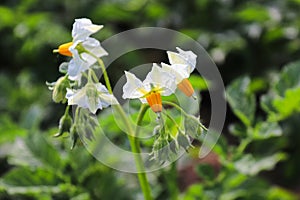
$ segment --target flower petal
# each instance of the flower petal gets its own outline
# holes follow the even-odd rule
[[[175,81],[176,77],[170,73],[164,70],[156,64],[154,62],[152,69],[148,74],[143,82],[144,85],[152,85],[157,88],[158,88],[162,91],[161,94],[161,95],[165,96],[169,96],[170,94],[174,93],[175,89],[176,89],[176,85]]]
[[[82,44],[85,49],[91,52],[98,57],[100,57],[108,55],[107,51],[105,51],[105,50],[101,45],[99,41],[94,38],[92,38],[88,37]]]
[[[178,64],[170,65],[163,63],[161,63],[162,67],[163,70],[175,76],[176,78],[176,84],[180,83],[183,79],[188,78],[190,75],[189,71],[189,67],[186,65],[182,64]]]
[[[135,75],[129,72],[125,71],[125,74],[127,81],[123,87],[123,96],[121,96],[125,99],[129,98],[130,99],[138,98],[141,97],[146,94],[149,90],[146,89],[143,85],[142,81],[138,79]]]
[[[89,36],[94,33],[95,33],[100,30],[103,26],[104,25],[98,25],[92,24],[91,20],[86,18],[83,18],[79,19],[75,19],[75,23],[73,24],[72,35],[74,41],[79,40],[84,40]]]
[[[99,83],[97,84],[96,85],[97,89],[99,93],[99,97],[101,101],[100,102],[102,107],[109,107],[107,106],[112,105],[119,104],[119,103],[113,94],[110,94],[107,89],[103,84]]]
[[[77,90],[72,90],[68,88],[67,87],[67,92],[66,97],[68,100],[68,105],[78,105],[78,106],[83,108],[87,108],[89,107],[85,92],[84,88]]]
[[[181,49],[178,47],[176,47],[176,48],[179,53],[171,52],[172,51],[167,51],[168,56],[170,64],[184,64],[189,66],[189,73],[190,73],[194,70],[196,65],[196,61],[197,55],[195,54],[191,51],[185,51]]]
[[[84,61],[80,58],[80,56],[77,51],[73,51],[73,57],[69,63],[68,70],[69,79],[71,80],[75,80],[80,81],[82,74],[80,73],[86,70],[90,67],[90,64]]]

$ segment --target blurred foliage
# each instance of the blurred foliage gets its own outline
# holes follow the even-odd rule
[[[89,0],[83,1],[59,0],[2,0],[0,4],[0,58],[0,164],[0,199],[130,199],[138,197],[139,191],[136,179],[130,175],[116,172],[98,163],[81,146],[70,152],[68,140],[54,139],[50,136],[57,132],[59,117],[63,111],[61,107],[51,103],[51,95],[44,84],[46,80],[50,82],[58,78],[57,66],[64,58],[52,54],[52,49],[71,39],[70,31],[74,18],[85,17],[91,18],[93,22],[105,25],[104,30],[94,36],[102,40],[126,29],[148,26],[158,26],[174,29],[186,34],[202,44],[217,64],[227,87],[227,99],[230,106],[225,130],[214,150],[218,157],[220,167],[219,171],[203,163],[193,166],[201,180],[187,188],[180,196],[184,199],[267,199],[272,200],[281,199],[288,200],[297,199],[295,193],[299,194],[300,176],[299,141],[300,67],[299,61],[300,49],[299,31],[300,27],[300,0],[259,0],[249,1],[227,0],[197,0],[193,1],[167,0],[127,0],[101,1]],[[154,56],[149,56],[146,50],[138,54],[131,53],[114,62],[110,69],[115,75],[111,80],[116,81],[126,66],[153,61],[153,57],[166,58],[159,52],[154,52]],[[174,189],[171,182],[175,180],[174,175],[161,172],[153,175],[154,192],[159,199],[166,199],[169,194],[163,186],[165,184]],[[203,92],[201,107],[201,119],[209,121],[207,92]],[[102,123],[117,141],[119,129],[111,125],[112,117],[108,115]],[[205,82],[192,78],[193,85],[198,89],[206,89]]]

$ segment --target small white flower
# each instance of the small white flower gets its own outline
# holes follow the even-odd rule
[[[197,55],[196,55],[191,51],[185,51],[177,47],[176,50],[177,48],[178,53],[167,51],[168,56],[170,64],[172,65],[168,65],[164,63],[162,63],[162,67],[163,69],[176,77],[176,82],[178,89],[182,91],[185,95],[189,97],[193,95],[194,94],[194,90],[191,84],[188,79],[192,71],[195,69],[196,65],[196,61]]]
[[[150,106],[154,112],[160,112],[162,108],[161,96],[168,96],[175,92],[176,87],[175,78],[172,74],[165,71],[160,67],[156,64],[153,64],[152,70],[148,74],[143,82],[137,78],[134,74],[125,71],[125,75],[127,80],[126,84],[123,87],[123,99],[132,99],[139,98],[143,104],[148,102]]]
[[[73,26],[72,33],[73,41],[60,45],[58,49],[53,51],[68,56],[73,56],[69,64],[67,71],[70,80],[75,80],[80,81],[82,75],[81,73],[91,67],[98,59],[95,59],[109,54],[101,47],[100,41],[90,37],[90,35],[95,33],[100,30],[104,26],[92,24],[91,20],[84,18],[80,19],[75,19]]]
[[[77,106],[84,108],[88,108],[94,115],[98,109],[101,109],[109,106],[110,105],[118,104],[117,100],[113,95],[109,93],[106,87],[100,83],[87,83],[85,86],[77,90],[74,90],[67,88],[67,92],[66,97],[68,100],[68,105],[79,105]]]
[[[161,63],[162,67],[163,70],[167,72],[168,72],[176,77],[176,84],[178,84],[184,79],[189,78],[190,74],[190,71],[188,65],[182,64],[176,64],[170,65],[163,63]]]
[[[195,69],[196,65],[196,61],[197,55],[195,54],[191,51],[185,51],[183,50],[178,47],[176,47],[178,53],[173,52],[169,51],[167,51],[168,56],[170,64],[172,65],[176,64],[180,64],[187,65],[188,67],[188,72],[189,74]]]
[[[86,18],[82,18],[80,19],[75,19],[75,23],[73,25],[72,34],[73,40],[84,40],[92,34],[96,33],[97,32],[104,27],[102,26],[104,25],[98,25],[92,24],[91,20]]]
[[[91,20],[84,18],[81,19],[75,19],[75,23],[73,25],[72,35],[73,39],[73,43],[69,49],[73,55],[73,59],[71,60],[69,65],[68,72],[70,80],[80,80],[81,76],[81,73],[89,68],[97,61],[95,57],[88,53],[89,52],[97,57],[101,57],[109,54],[101,47],[100,42],[94,38],[88,37],[92,34],[100,30],[104,26],[100,25],[96,25],[92,24]],[[81,45],[84,50],[83,52],[78,52],[78,45]]]

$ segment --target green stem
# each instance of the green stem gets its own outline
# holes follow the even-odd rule
[[[172,106],[183,113],[184,115],[188,117],[189,115],[188,113],[184,111],[181,107],[174,103],[169,101],[164,101],[161,103]],[[208,131],[208,129],[199,121],[198,123],[200,127],[206,131]]]
[[[167,112],[163,112],[164,116],[165,114],[167,118],[171,120],[178,130],[180,131],[180,127],[179,126],[173,117],[168,114]]]
[[[178,199],[178,195],[179,191],[178,192],[177,177],[176,166],[176,162],[173,162],[169,171],[167,173],[165,170],[164,175],[167,186],[169,194],[171,200],[176,200]]]
[[[137,169],[138,173],[138,177],[142,191],[144,195],[145,200],[152,200],[151,191],[150,187],[144,168],[142,159],[140,155],[141,151],[138,139],[135,137],[136,135],[135,131],[134,131],[130,122],[121,105],[119,104],[115,104],[117,105],[113,105],[113,106],[120,115],[121,118],[125,124],[125,127],[127,127],[128,138],[130,143],[131,149],[134,154],[135,162]],[[102,60],[92,53],[88,51],[86,52],[88,53],[96,59],[101,68],[108,91],[112,94],[112,89],[106,69],[104,64]],[[146,111],[146,109],[140,116],[141,121],[143,117]]]
[[[137,119],[136,126],[137,124],[135,132],[135,136],[138,137],[140,129],[140,126],[144,117],[145,114],[149,107],[149,105],[147,104],[142,104],[142,107],[141,105],[140,109]]]
[[[144,168],[142,159],[140,155],[141,151],[138,139],[134,136],[137,136],[133,130],[132,126],[129,121],[128,118],[120,104],[118,104],[113,106],[120,115],[120,116],[128,129],[128,137],[131,147],[132,151],[134,154],[135,161],[138,173],[138,177],[142,191],[144,195],[144,199],[147,200],[152,200],[151,191],[150,187]],[[143,110],[140,112],[138,120],[139,124],[140,124],[144,115],[146,111],[146,107],[140,109]]]

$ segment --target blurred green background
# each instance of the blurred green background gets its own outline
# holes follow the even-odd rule
[[[51,53],[57,46],[71,40],[71,29],[75,18],[88,17],[96,24],[103,24],[104,28],[94,36],[101,41],[119,32],[134,28],[151,26],[168,28],[179,31],[195,39],[205,48],[217,65],[226,86],[236,78],[247,75],[254,80],[253,91],[256,101],[260,101],[260,95],[269,91],[273,83],[283,66],[300,58],[300,39],[299,35],[300,21],[300,0],[255,0],[251,1],[231,0],[195,0],[191,1],[169,0],[77,0],[1,0],[0,7],[0,141],[0,199],[135,199],[141,195],[134,175],[120,173],[107,168],[96,161],[87,153],[83,147],[79,147],[72,151],[69,150],[69,139],[55,139],[51,137],[57,130],[58,121],[64,110],[63,105],[52,104],[51,93],[44,83],[54,81],[60,76],[57,66],[67,58]],[[286,158],[269,171],[255,174],[264,183],[254,180],[258,187],[266,187],[277,186],[281,189],[268,190],[270,195],[261,199],[296,199],[300,192],[300,163],[299,108],[279,122],[283,129],[282,139],[267,141],[263,144],[253,144],[248,151],[255,149],[263,155],[268,147],[274,145],[286,154]],[[179,172],[179,185],[184,199],[206,199],[196,195],[206,190],[201,184],[202,171],[194,174]],[[116,74],[112,79],[113,83],[118,79],[126,66],[133,66],[138,63],[154,62],[148,51],[137,54],[128,54],[114,64],[114,68],[109,68]],[[229,125],[238,121],[233,111],[229,108],[223,136],[229,145],[239,144],[242,139],[229,130]],[[159,199],[165,199],[167,195],[163,185],[168,183],[159,172],[148,175],[160,183],[154,189],[155,196]],[[202,93],[203,98],[202,111],[208,114],[209,99],[208,92]],[[267,115],[258,104],[254,115],[260,119],[265,119]],[[187,176],[197,176],[201,178],[194,178],[199,185],[187,189],[192,183]],[[255,197],[227,196],[222,199],[250,199]],[[256,191],[255,184],[243,189]],[[220,170],[220,164],[212,162],[211,165]],[[296,71],[295,80],[300,79],[300,71]],[[215,187],[217,192],[222,193],[222,187]],[[205,121],[209,120],[209,116],[201,116]],[[206,188],[214,188],[209,183]],[[160,55],[162,59],[166,59],[165,55]],[[191,167],[197,167],[197,161]],[[207,199],[221,199],[211,197]]]

